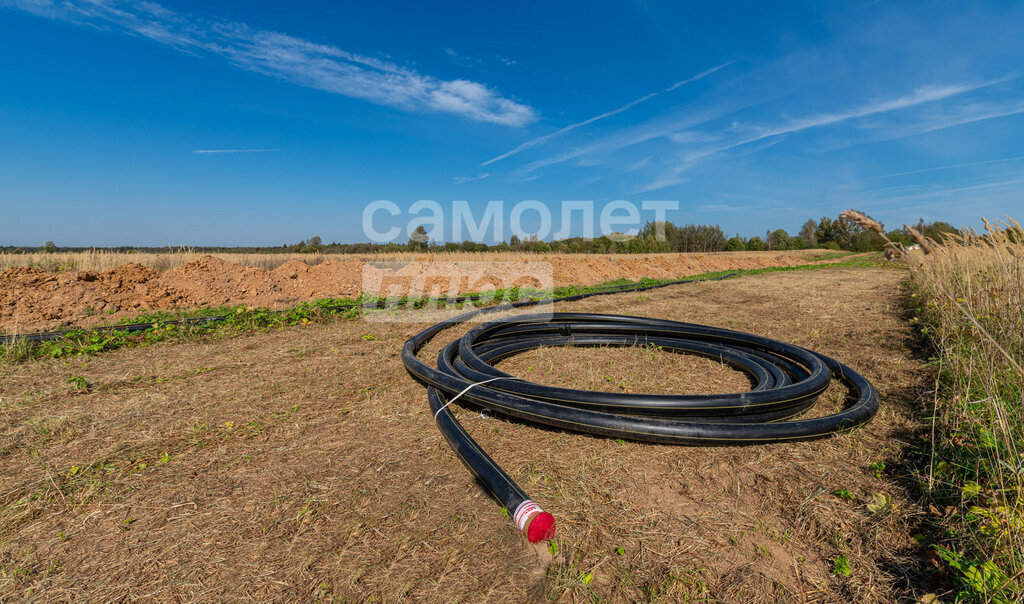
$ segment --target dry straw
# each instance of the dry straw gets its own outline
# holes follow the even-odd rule
[[[850,220],[854,222],[863,228],[874,231],[886,242],[884,247],[886,258],[891,260],[900,257],[904,254],[903,248],[889,239],[884,232],[882,224],[863,213],[852,209],[840,213],[840,218]]]
[[[992,520],[980,528],[969,523],[954,529],[965,536],[958,548],[975,559],[995,561],[1003,574],[1001,589],[1015,590],[1024,571],[1024,461],[1020,439],[1024,437],[1024,302],[1024,230],[1015,220],[994,224],[986,219],[984,235],[970,230],[946,236],[941,244],[926,238],[910,226],[905,229],[921,246],[920,251],[908,251],[907,260],[916,293],[924,295],[923,314],[928,323],[927,333],[936,347],[944,386],[941,400],[937,400],[931,481],[935,488],[967,488],[970,481],[980,484],[980,495],[964,490],[964,501],[973,506],[974,514],[989,514]],[[971,469],[959,479],[966,482],[949,484],[949,474],[939,466]]]
[[[924,254],[930,254],[933,250],[933,243],[913,227],[908,225],[904,225],[905,230],[920,246]]]

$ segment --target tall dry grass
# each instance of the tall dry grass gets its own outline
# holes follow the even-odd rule
[[[1013,220],[997,225],[986,223],[985,233],[965,232],[940,244],[929,240],[920,249],[906,254],[911,273],[912,295],[923,322],[922,329],[935,346],[938,381],[928,485],[934,495],[957,511],[946,518],[947,538],[938,551],[959,575],[963,588],[962,596],[975,601],[1019,601],[1024,582],[1024,402],[1024,230]]]

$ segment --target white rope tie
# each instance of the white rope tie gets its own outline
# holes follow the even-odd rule
[[[434,417],[435,421],[437,420],[439,414],[443,411],[450,405],[465,394],[473,387],[503,379],[522,379],[520,378],[511,376],[507,377],[501,376],[470,384],[460,392],[450,399],[446,404],[439,408]]]

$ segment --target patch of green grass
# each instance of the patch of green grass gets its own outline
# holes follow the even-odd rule
[[[854,252],[844,251],[825,251],[806,258],[807,261],[812,262],[816,262],[846,257],[854,254]]]
[[[845,488],[834,491],[834,494],[841,499],[853,501],[855,500],[855,497],[848,489]]]
[[[74,376],[66,381],[66,383],[71,384],[77,389],[81,391],[85,391],[89,390],[90,386],[89,382],[85,378],[81,376]]]
[[[116,325],[152,324],[148,329],[136,332],[88,330],[76,330],[57,340],[35,343],[19,340],[0,346],[0,362],[15,363],[31,359],[56,358],[94,354],[125,348],[130,348],[170,341],[185,341],[217,336],[222,337],[270,330],[355,317],[359,313],[353,301],[344,299],[325,299],[310,303],[304,303],[282,311],[249,308],[244,306],[211,308],[172,312],[164,311],[145,313],[119,321]],[[173,321],[185,321],[223,316],[219,321],[185,323],[178,325],[166,323]]]
[[[838,554],[833,561],[833,573],[838,576],[848,577],[852,575],[852,568],[848,557],[844,554]]]

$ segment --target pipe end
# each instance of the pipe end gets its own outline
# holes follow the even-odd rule
[[[540,512],[533,517],[526,532],[527,539],[531,543],[536,543],[549,540],[553,538],[555,533],[555,519],[550,513],[544,512]]]

